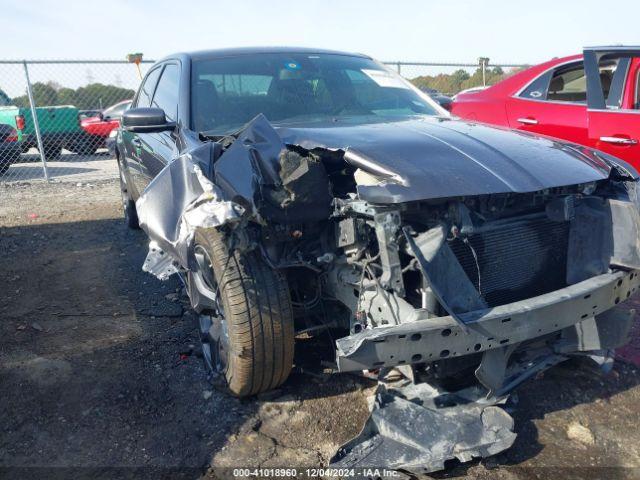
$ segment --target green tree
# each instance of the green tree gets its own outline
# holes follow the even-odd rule
[[[59,89],[57,93],[58,104],[63,105],[75,105],[76,101],[76,91],[70,88],[64,88]]]
[[[477,68],[472,74],[462,69],[457,70],[450,74],[440,74],[433,76],[420,76],[410,80],[412,83],[422,90],[433,89],[448,95],[453,95],[464,89],[483,85],[482,68]],[[501,67],[494,67],[486,69],[485,76],[487,85],[492,85],[520,70],[512,70],[505,73]]]
[[[32,90],[36,106],[40,107],[45,106],[72,105],[82,110],[89,109],[96,109],[105,108],[121,101],[133,98],[135,91],[111,85],[106,85],[98,83],[91,84],[77,89],[73,89],[61,86],[52,82],[47,83],[37,82],[32,85]],[[14,98],[11,102],[13,105],[24,108],[30,108],[27,94]]]
[[[105,84],[95,83],[79,88],[75,91],[75,105],[80,109],[92,109],[105,108],[121,101],[131,99],[136,93],[132,90]]]

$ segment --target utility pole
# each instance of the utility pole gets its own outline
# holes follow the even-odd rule
[[[486,86],[486,70],[490,59],[487,57],[479,57],[478,60],[479,65],[482,71],[482,78],[483,86]]]

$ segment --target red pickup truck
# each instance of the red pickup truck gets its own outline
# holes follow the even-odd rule
[[[520,72],[485,90],[460,94],[454,100],[451,110],[454,115],[464,118],[564,139],[598,149],[619,157],[640,170],[640,47],[585,47],[583,54],[552,60]]]

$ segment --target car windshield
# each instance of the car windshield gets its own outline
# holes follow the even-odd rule
[[[344,121],[360,123],[400,120],[420,115],[436,115],[441,113],[405,80],[373,60],[362,57],[334,54],[273,53],[195,60],[192,65],[192,123],[194,130],[214,134],[231,133],[262,112],[273,124],[304,124],[329,121],[334,122]]]

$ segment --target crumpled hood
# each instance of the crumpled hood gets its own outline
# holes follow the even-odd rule
[[[584,147],[520,132],[439,117],[403,121],[357,125],[341,123],[309,127],[280,127],[275,128],[284,143],[298,145],[307,149],[322,148],[351,151],[383,170],[391,172],[404,181],[387,180],[376,186],[359,186],[360,197],[372,202],[393,203],[438,198],[485,194],[538,191],[547,188],[591,182],[608,178],[612,166],[604,156]]]

